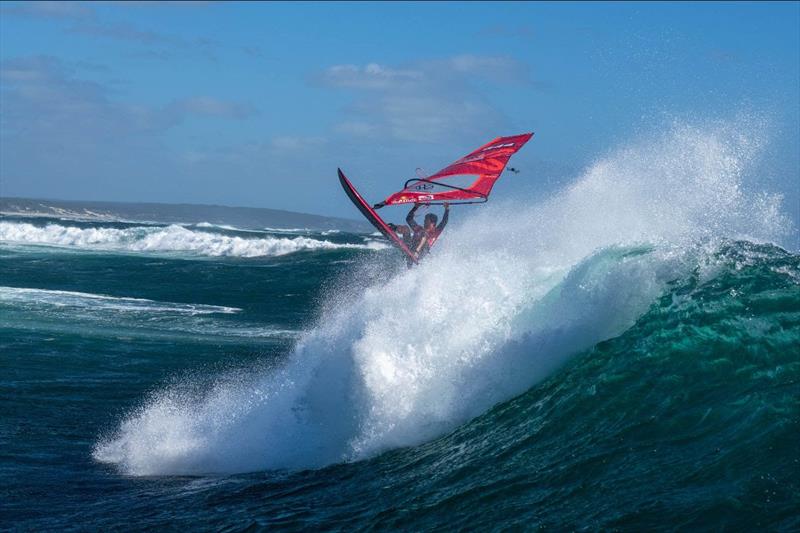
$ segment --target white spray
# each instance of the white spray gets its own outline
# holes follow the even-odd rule
[[[369,457],[391,448],[418,444],[451,430],[495,404],[524,392],[572,355],[604,339],[621,334],[640,317],[668,283],[696,264],[693,256],[715,239],[743,237],[753,240],[780,240],[789,226],[777,196],[744,194],[741,187],[746,165],[757,152],[758,144],[736,134],[734,127],[697,128],[676,126],[667,134],[620,150],[593,165],[570,187],[542,204],[489,205],[471,218],[449,229],[436,251],[418,267],[370,287],[354,286],[331,295],[318,326],[306,334],[282,367],[250,377],[228,375],[200,399],[172,389],[162,391],[124,421],[115,434],[97,444],[95,459],[119,465],[124,472],[136,475],[248,471],[277,468],[306,468]]]
[[[247,238],[189,229],[179,225],[171,225],[164,227],[141,226],[122,229],[103,227],[84,228],[57,224],[38,226],[29,223],[0,221],[0,242],[27,245],[44,245],[103,251],[128,252],[183,253],[203,256],[257,257],[266,256],[278,256],[305,250],[358,249],[384,249],[384,244],[372,241],[365,244],[336,243],[304,236]]]

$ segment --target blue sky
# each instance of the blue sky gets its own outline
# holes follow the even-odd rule
[[[744,112],[766,117],[775,133],[768,149],[770,185],[783,193],[796,219],[800,194],[800,3],[227,3],[207,2],[145,3],[3,2],[0,8],[0,195],[72,199],[206,203],[279,208],[324,214],[355,216],[338,189],[335,167],[342,166],[370,199],[384,197],[419,167],[433,171],[496,136],[535,130],[537,136],[514,161],[528,170],[536,190],[544,194],[616,146],[675,117],[722,121]]]

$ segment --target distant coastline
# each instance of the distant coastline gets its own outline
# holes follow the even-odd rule
[[[171,204],[165,203],[58,200],[11,197],[0,198],[0,215],[12,216],[47,217],[117,221],[196,224],[205,222],[213,224],[226,224],[247,229],[261,229],[265,228],[288,229],[301,228],[313,230],[328,230],[335,229],[352,232],[370,232],[372,227],[367,224],[356,220],[264,208],[238,207],[198,204]]]

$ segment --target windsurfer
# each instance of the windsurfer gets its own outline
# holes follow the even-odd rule
[[[400,236],[416,258],[418,260],[422,258],[429,253],[431,247],[439,237],[448,222],[449,216],[449,203],[444,203],[444,214],[441,222],[437,226],[438,218],[436,214],[430,213],[426,214],[422,225],[417,224],[414,217],[417,211],[422,204],[415,204],[406,217],[407,226],[403,225],[397,226],[391,223],[390,227]]]
[[[532,132],[513,136],[499,137],[477,149],[432,175],[406,180],[403,189],[392,194],[379,203],[371,205],[361,196],[342,172],[338,170],[339,180],[349,198],[373,226],[397,248],[404,253],[410,265],[414,265],[429,252],[447,223],[449,213],[445,201],[460,205],[485,203],[494,185],[506,167],[510,158],[532,137]],[[414,206],[407,218],[408,226],[400,227],[389,224],[378,215],[376,210],[393,205],[406,205],[413,202]],[[442,222],[437,225],[438,219],[435,215],[427,214],[423,226],[417,225],[413,218],[420,205],[445,205],[445,210]]]

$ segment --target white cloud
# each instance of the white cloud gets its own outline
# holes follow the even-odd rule
[[[347,117],[337,125],[336,131],[347,135],[362,137],[381,135],[399,140],[410,141],[435,142],[477,129],[496,130],[504,121],[503,113],[491,105],[474,82],[478,80],[496,83],[520,83],[529,79],[526,66],[511,58],[503,56],[458,55],[449,58],[419,62],[409,66],[395,67],[373,63],[360,66],[349,64],[330,66],[318,78],[324,86],[353,91],[356,99],[345,110]]]
[[[3,194],[90,199],[208,201],[211,195],[223,196],[235,203],[257,203],[261,201],[252,191],[280,190],[282,197],[301,201],[309,188],[298,187],[297,181],[274,183],[278,178],[299,173],[298,182],[320,174],[318,158],[308,157],[307,146],[324,147],[318,138],[281,138],[239,146],[237,135],[226,135],[227,128],[189,128],[182,130],[175,127],[188,120],[230,120],[247,118],[255,111],[252,106],[206,95],[181,97],[163,105],[124,101],[111,86],[93,81],[82,65],[47,56],[28,56],[0,62],[0,132]],[[227,186],[223,189],[214,184],[224,178]]]
[[[78,78],[75,67],[50,56],[33,56],[13,59],[0,64],[0,79],[3,83],[3,102],[2,127],[19,132],[35,133],[34,138],[51,139],[65,145],[84,139],[87,145],[100,144],[113,139],[163,131],[180,123],[189,116],[202,116],[244,120],[257,112],[252,105],[201,96],[178,99],[165,106],[145,106],[118,102],[109,98],[110,90],[98,83]]]
[[[19,192],[37,190],[39,194],[70,196],[79,191],[84,195],[94,195],[112,181],[117,191],[146,191],[170,189],[170,181],[163,181],[165,175],[189,182],[197,176],[190,174],[179,177],[179,153],[168,147],[166,133],[190,117],[212,117],[226,119],[244,119],[254,112],[253,106],[203,96],[187,97],[162,106],[136,104],[118,101],[108,86],[81,78],[77,65],[46,56],[16,58],[0,63],[2,86],[0,93],[0,132],[4,185]],[[192,143],[202,146],[202,140]]]
[[[136,53],[141,57],[147,57],[164,60],[170,58],[169,50],[192,56],[200,56],[212,61],[217,59],[213,51],[221,45],[212,39],[200,37],[196,38],[188,38],[175,34],[166,34],[144,29],[128,23],[106,21],[90,2],[50,1],[30,1],[9,5],[4,3],[0,5],[0,16],[18,16],[39,19],[57,20],[65,24],[64,30],[72,34],[78,34],[108,40],[122,41],[159,49]],[[168,3],[165,2],[128,2],[116,3],[117,7],[141,6],[155,9]],[[201,5],[209,5],[205,2],[174,2],[174,6]]]
[[[487,103],[469,95],[452,98],[436,94],[409,94],[384,97],[379,103],[379,107],[374,110],[375,114],[381,115],[388,133],[394,138],[407,141],[422,140],[434,141],[446,138],[472,128],[477,124],[490,124],[495,122],[497,112]]]
[[[453,71],[464,74],[486,78],[491,78],[499,81],[510,82],[525,82],[528,78],[528,70],[524,65],[509,57],[505,56],[480,56],[465,54],[452,57],[446,62]]]
[[[424,74],[420,71],[409,69],[392,69],[371,62],[362,68],[355,65],[338,65],[327,68],[322,77],[323,83],[328,86],[361,89],[388,89],[416,84],[423,80]]]

